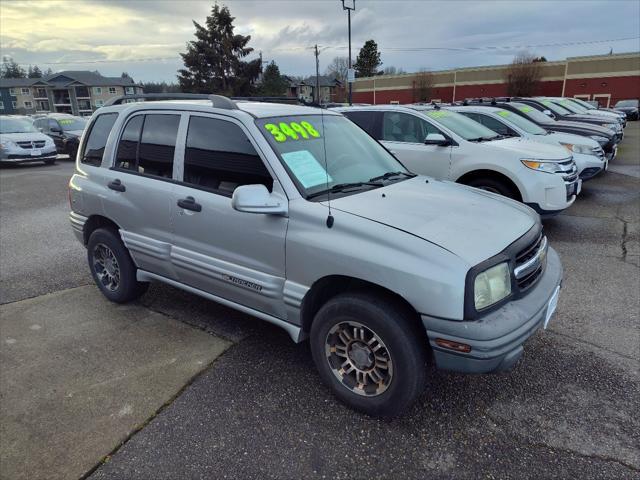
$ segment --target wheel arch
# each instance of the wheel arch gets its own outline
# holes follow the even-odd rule
[[[83,229],[83,241],[85,246],[88,245],[89,239],[91,235],[96,229],[101,228],[110,228],[114,230],[119,235],[120,227],[114,222],[108,218],[104,216],[95,214],[89,217],[85,223]]]
[[[479,178],[491,178],[505,183],[512,189],[517,196],[516,200],[521,201],[523,200],[522,191],[514,181],[508,176],[503,173],[493,170],[482,169],[478,170],[475,170],[465,173],[456,180],[456,183],[466,184],[472,180]]]
[[[332,298],[340,294],[348,292],[364,292],[374,294],[379,297],[385,298],[390,302],[405,310],[417,323],[421,331],[425,332],[421,322],[420,316],[414,307],[403,297],[399,294],[383,286],[359,278],[341,275],[328,275],[316,281],[305,295],[301,303],[300,318],[303,332],[308,333],[311,329],[312,324],[316,314],[323,305]]]

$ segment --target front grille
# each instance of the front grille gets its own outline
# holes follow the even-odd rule
[[[45,142],[44,140],[41,140],[37,141],[21,141],[17,142],[17,145],[24,149],[26,149],[41,148],[45,146]]]
[[[524,292],[534,285],[541,276],[546,262],[546,257],[547,241],[542,231],[541,231],[538,237],[532,242],[516,254],[514,273],[516,277],[516,283],[520,292]],[[537,257],[539,261],[533,260]],[[541,252],[541,248],[546,251]]]

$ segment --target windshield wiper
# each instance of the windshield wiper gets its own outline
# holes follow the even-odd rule
[[[501,137],[497,135],[493,137],[480,137],[469,139],[468,140],[468,141],[473,142],[480,142],[487,141],[496,140],[500,138]]]
[[[416,174],[412,174],[407,172],[397,171],[395,172],[386,172],[385,174],[371,178],[370,177],[369,182],[375,182],[381,180],[385,180],[389,179],[393,177],[402,175],[408,177],[408,178],[412,178],[416,176]]]
[[[359,189],[365,186],[372,186],[378,188],[384,186],[382,183],[366,182],[354,182],[350,183],[345,183],[337,184],[329,188],[307,195],[307,199],[313,198],[330,193],[337,193],[344,192],[350,189]]]

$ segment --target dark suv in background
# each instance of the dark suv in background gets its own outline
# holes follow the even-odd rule
[[[630,99],[628,100],[621,100],[616,103],[615,109],[626,113],[628,120],[639,120],[640,102],[638,99]]]
[[[462,104],[469,103],[467,104],[494,106],[516,113],[531,121],[546,130],[556,132],[568,133],[590,137],[592,139],[598,142],[603,149],[608,160],[611,161],[616,155],[618,139],[615,133],[611,129],[593,124],[562,120],[556,120],[543,113],[538,109],[526,103],[518,101],[513,101],[509,98],[502,98],[501,100],[495,99],[479,99],[465,100]]]
[[[67,114],[51,113],[36,118],[33,123],[36,128],[53,139],[58,153],[68,154],[71,160],[75,160],[80,138],[87,124],[87,120],[83,118]]]

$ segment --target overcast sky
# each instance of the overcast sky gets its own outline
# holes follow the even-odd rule
[[[528,52],[554,60],[575,56],[640,50],[640,0],[604,1],[567,0],[563,1],[450,1],[356,0],[356,10],[352,17],[353,59],[366,39],[375,39],[382,53],[383,66],[397,66],[409,71],[507,63],[528,45]],[[57,71],[66,69],[99,71],[110,76],[126,71],[137,81],[175,81],[176,70],[182,66],[178,52],[185,52],[185,43],[193,38],[194,28],[191,19],[203,23],[212,6],[213,1],[145,0],[120,2],[108,0],[32,1],[3,0],[0,4],[0,51],[23,65],[34,64]],[[323,48],[320,65],[322,72],[333,57],[347,54],[347,17],[339,0],[304,0],[278,1],[229,0],[221,3],[228,6],[235,17],[236,32],[253,36],[249,46],[262,51],[264,60],[275,60],[282,72],[294,75],[314,74],[315,64],[311,46],[316,43]],[[429,48],[434,50],[406,51],[412,48]]]

